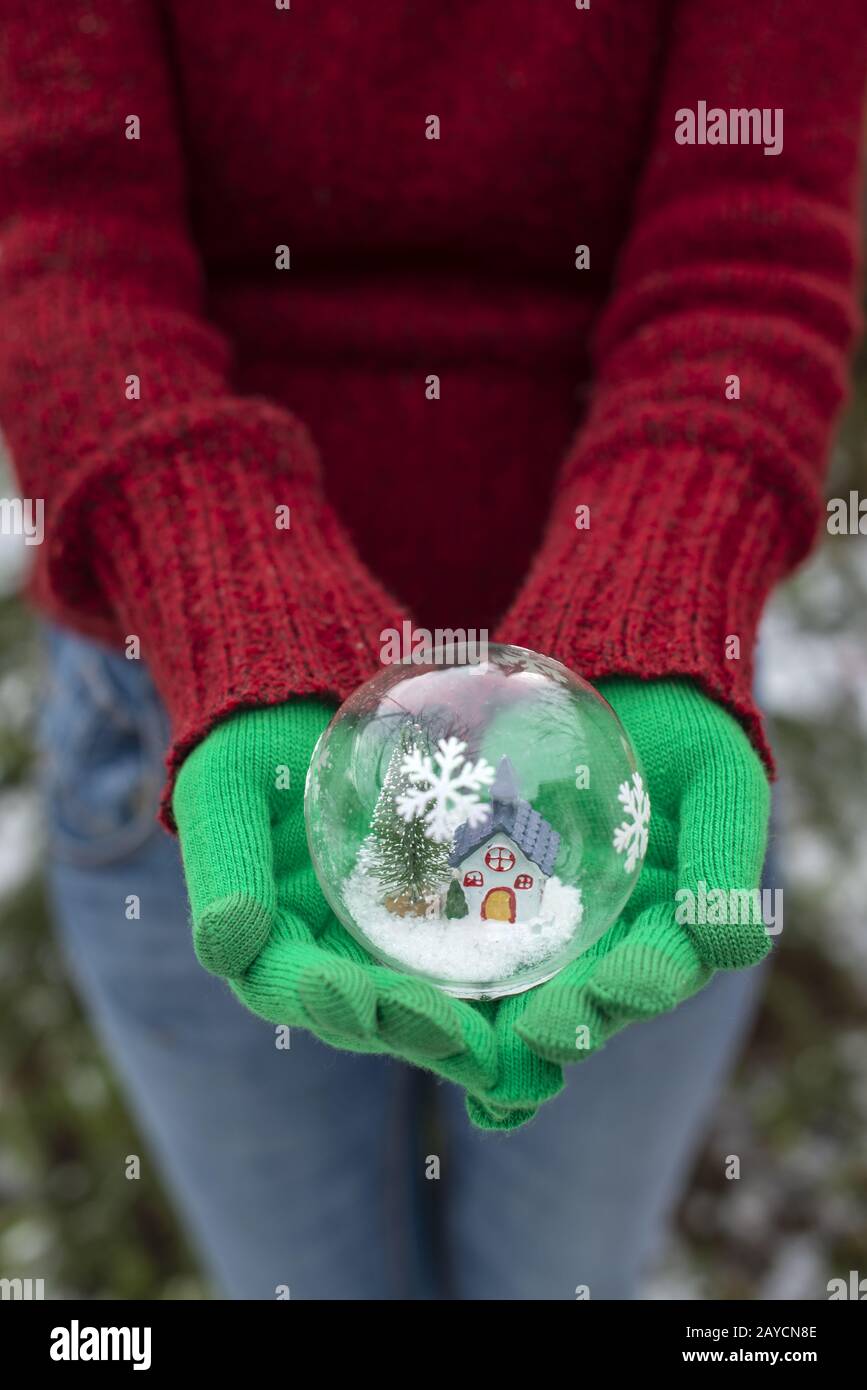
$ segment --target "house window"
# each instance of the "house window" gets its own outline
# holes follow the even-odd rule
[[[475,887],[482,886],[483,882],[483,877],[480,871],[469,871],[464,875],[463,885],[466,887]]]
[[[515,866],[515,856],[507,847],[497,846],[492,846],[485,855],[485,862],[489,868],[497,872],[507,872]]]
[[[532,875],[522,873],[517,876],[514,885],[516,889],[530,889],[533,885],[533,879]]]

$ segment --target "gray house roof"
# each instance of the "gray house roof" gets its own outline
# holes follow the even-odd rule
[[[482,821],[472,828],[465,822],[455,833],[454,847],[448,861],[451,867],[457,867],[471,854],[498,832],[505,833],[544,874],[550,875],[556,859],[561,837],[559,833],[531,807],[530,803],[518,797],[515,773],[510,760],[504,756],[500,761],[491,790],[491,802]]]

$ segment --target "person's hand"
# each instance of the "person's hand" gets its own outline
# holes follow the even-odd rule
[[[483,1097],[467,1097],[470,1116],[478,1126],[493,1129],[512,1128],[532,1117],[540,1102],[550,1094],[561,1065],[585,1059],[628,1023],[648,1019],[673,1008],[705,985],[715,970],[747,967],[759,961],[771,947],[765,927],[748,911],[738,913],[738,923],[679,923],[677,890],[719,889],[751,892],[759,886],[766,845],[770,799],[767,773],[738,721],[688,679],[649,681],[613,677],[597,684],[622,721],[643,763],[651,802],[649,846],[640,880],[621,917],[593,947],[550,981],[526,993],[484,1006],[497,1036],[499,1059],[497,1086]]]
[[[766,839],[769,791],[762,766],[737,721],[687,681],[611,681],[599,685],[622,719],[644,764],[653,809],[648,855],[641,878],[621,918],[598,943],[552,981],[524,994],[479,1004],[453,999],[430,985],[379,965],[337,922],[321,893],[308,857],[303,814],[303,790],[309,758],[332,710],[315,700],[303,700],[240,714],[220,725],[189,757],[179,775],[174,804],[192,909],[196,951],[204,967],[227,978],[238,997],[256,1014],[272,1022],[305,1027],[336,1048],[394,1054],[466,1087],[469,1117],[483,1129],[512,1129],[532,1118],[540,1104],[563,1088],[562,1063],[582,1060],[625,1024],[668,1010],[703,986],[714,969],[749,965],[765,954],[769,942],[763,926],[680,925],[675,918],[677,888],[753,888],[758,885]]]
[[[498,1059],[491,1021],[468,1002],[451,998],[429,984],[379,965],[338,923],[321,893],[309,858],[303,810],[305,779],[313,748],[334,711],[319,700],[305,699],[239,713],[217,726],[189,756],[179,772],[173,803],[191,906],[196,954],[204,968],[227,979],[236,995],[251,1011],[269,1022],[306,1028],[333,1046],[357,1051],[388,1053],[426,1067],[482,1096],[497,1086]]]

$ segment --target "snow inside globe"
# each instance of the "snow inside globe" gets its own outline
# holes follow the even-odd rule
[[[305,811],[311,858],[323,892],[339,921],[378,961],[463,998],[487,999],[524,991],[552,977],[600,937],[620,914],[637,881],[647,846],[650,806],[640,765],[616,714],[595,688],[555,660],[509,645],[432,648],[424,664],[390,664],[343,703],[316,745],[307,776]]]

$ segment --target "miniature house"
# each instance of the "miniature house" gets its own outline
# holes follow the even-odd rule
[[[539,914],[544,886],[551,875],[560,843],[560,835],[524,800],[519,799],[513,766],[507,757],[502,757],[491,790],[491,802],[482,821],[474,826],[464,823],[457,830],[449,863],[458,873],[471,917],[508,922],[527,922]]]

